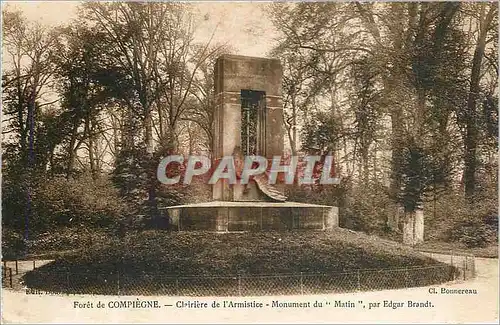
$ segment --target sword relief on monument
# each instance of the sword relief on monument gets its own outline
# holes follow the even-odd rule
[[[248,156],[251,155],[258,155],[265,156],[265,142],[266,126],[265,121],[266,113],[265,92],[261,91],[249,90],[243,89],[241,92],[241,145],[243,153]]]

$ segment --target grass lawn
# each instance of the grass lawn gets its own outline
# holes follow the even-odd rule
[[[112,272],[118,270],[129,273],[144,272],[159,273],[170,276],[203,275],[266,274],[298,273],[303,272],[339,272],[360,269],[383,269],[407,266],[419,266],[430,265],[436,262],[415,252],[411,249],[395,242],[339,228],[330,232],[312,231],[241,233],[174,232],[154,231],[146,231],[130,234],[121,240],[111,240],[103,244],[97,243],[83,247],[77,252],[60,256],[54,263],[46,266],[47,270],[62,270],[72,272]]]
[[[93,243],[73,253],[61,255],[52,263],[45,265],[26,275],[23,279],[28,286],[68,292],[115,294],[119,283],[121,292],[175,294],[182,290],[192,289],[186,295],[211,294],[233,294],[241,284],[235,276],[250,277],[258,275],[294,276],[302,273],[307,276],[299,289],[298,278],[283,280],[268,277],[266,284],[262,284],[264,280],[248,280],[245,286],[252,286],[253,293],[264,294],[279,288],[299,292],[306,287],[313,292],[340,290],[353,290],[356,285],[374,289],[411,286],[407,279],[419,279],[413,285],[425,283],[438,283],[449,280],[448,267],[433,269],[428,276],[421,270],[416,270],[414,275],[371,271],[360,279],[356,279],[356,270],[378,270],[420,266],[439,266],[443,264],[420,254],[411,249],[395,242],[340,228],[328,232],[316,231],[225,233],[145,231],[129,234],[121,240],[109,239],[104,243]],[[189,282],[184,285],[169,279],[179,277]],[[199,280],[203,277],[227,277],[220,280]],[[342,272],[350,272],[349,275],[338,275]],[[326,278],[319,274],[329,274]]]

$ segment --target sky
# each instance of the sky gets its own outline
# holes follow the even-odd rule
[[[256,56],[266,56],[267,52],[271,49],[276,32],[271,23],[267,18],[263,9],[266,3],[258,2],[233,2],[211,1],[201,1],[193,4],[195,7],[201,22],[196,31],[196,39],[202,42],[209,40],[214,30],[218,26],[213,41],[222,43],[227,42],[241,55]],[[77,14],[78,1],[2,1],[2,8],[20,9],[30,21],[37,21],[49,25],[58,25],[70,23]]]

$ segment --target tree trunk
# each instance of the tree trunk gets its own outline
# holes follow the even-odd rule
[[[152,119],[150,110],[147,111],[144,121],[145,127],[145,140],[146,152],[150,155],[152,155],[154,151],[153,132]]]
[[[388,218],[388,227],[392,230],[399,231],[399,220],[402,208],[397,202],[397,198],[401,188],[401,176],[398,171],[399,167],[402,163],[403,150],[400,141],[401,143],[403,132],[402,113],[400,109],[396,108],[391,112],[391,119],[392,137],[391,144],[392,150],[391,171],[392,173],[389,191],[393,201],[394,201],[393,216]]]
[[[296,105],[295,94],[291,94],[291,100],[290,104],[292,113],[291,119],[289,124],[285,122],[285,126],[287,130],[287,134],[290,144],[290,145],[292,156],[295,156],[297,152],[297,120],[296,116],[297,112]]]
[[[465,120],[466,126],[464,144],[464,162],[465,166],[464,171],[465,195],[471,202],[475,193],[475,187],[476,179],[475,179],[477,164],[476,156],[478,136],[476,109],[478,97],[480,90],[480,76],[482,60],[484,55],[486,43],[487,32],[494,16],[494,5],[491,6],[487,14],[485,16],[485,9],[486,3],[481,3],[482,7],[479,24],[479,34],[472,62],[471,79],[465,115]]]
[[[364,144],[362,149],[361,147],[362,163],[362,179],[364,183],[368,183],[369,181],[370,176],[369,169],[369,145],[368,145]],[[364,147],[365,145],[367,146],[365,147]]]
[[[156,178],[156,172],[154,160],[154,147],[153,136],[152,113],[150,109],[145,109],[144,128],[144,139],[147,158],[148,159],[147,168],[148,179],[149,179],[147,187],[148,195],[148,199],[149,213],[152,223],[155,228],[158,227],[158,212],[156,188],[157,179]]]
[[[133,149],[135,141],[134,140],[135,131],[134,120],[134,114],[131,109],[127,109],[123,115],[125,115],[121,118],[125,120],[121,124],[121,129],[122,127],[121,134],[121,149],[127,151]]]
[[[88,151],[90,168],[91,174],[93,179],[96,179],[97,175],[96,160],[94,148],[94,137],[92,133],[91,116],[91,112],[89,108],[89,111],[86,116],[85,119],[85,123],[84,128],[85,136],[87,139],[87,147]]]
[[[293,96],[292,111],[292,124],[291,129],[292,127],[292,133],[291,146],[292,156],[296,156],[297,154],[297,111],[296,104],[295,95]]]
[[[78,127],[76,119],[73,122],[72,131],[67,153],[68,157],[66,171],[66,178],[70,178],[74,167],[75,157],[75,150],[74,150],[76,142],[77,134],[77,129]]]

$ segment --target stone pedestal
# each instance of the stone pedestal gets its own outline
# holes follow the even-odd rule
[[[339,211],[338,207],[330,207],[330,208],[326,210],[327,215],[325,219],[324,220],[324,229],[327,230],[335,228],[333,227],[338,227],[339,221]]]
[[[404,244],[413,246],[420,243],[424,242],[424,215],[423,210],[419,209],[412,213],[406,213],[404,218],[403,229],[403,242]]]
[[[414,238],[415,244],[418,244],[424,242],[424,211],[420,209],[415,212],[414,234]]]
[[[162,208],[163,216],[167,218],[171,230],[178,231],[201,230],[221,232],[235,231],[294,230],[303,229],[314,230],[330,230],[338,226],[338,207],[292,202],[244,202],[214,201],[210,202]]]

